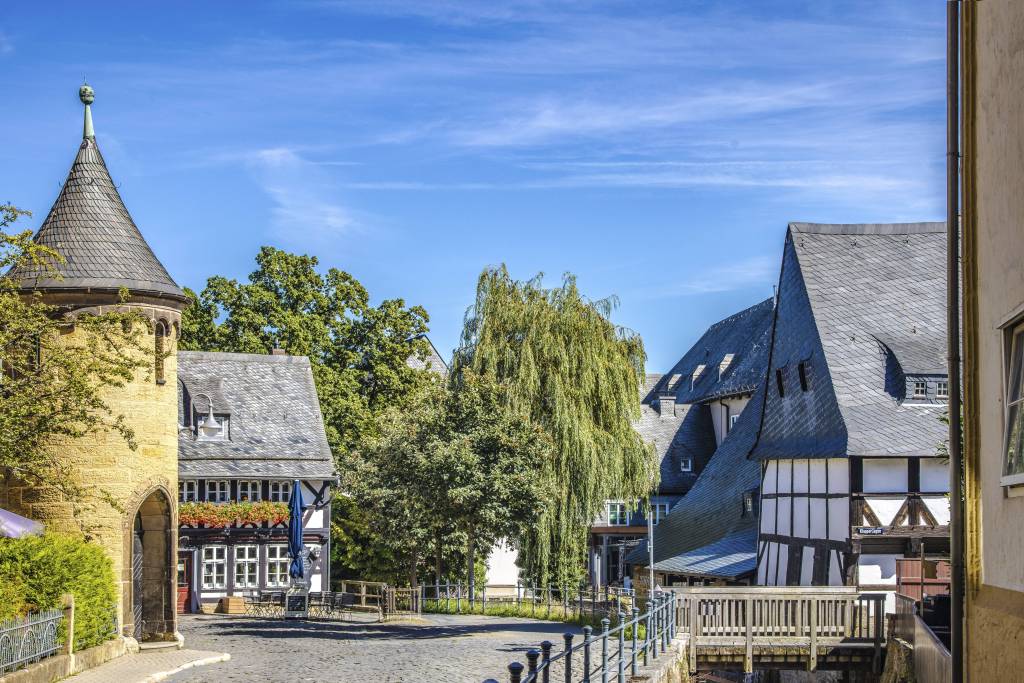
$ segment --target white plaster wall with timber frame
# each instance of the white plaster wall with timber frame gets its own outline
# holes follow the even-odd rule
[[[761,492],[760,540],[758,550],[758,583],[762,585],[813,585],[815,581],[816,554],[819,583],[843,586],[845,573],[843,550],[850,538],[850,484],[848,459],[843,458],[771,460],[764,464]]]

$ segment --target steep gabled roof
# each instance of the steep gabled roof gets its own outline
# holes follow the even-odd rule
[[[756,437],[759,418],[758,411],[748,409],[741,413],[734,427],[711,458],[694,485],[670,513],[654,530],[655,570],[673,573],[734,578],[751,573],[756,567],[757,516],[743,511],[743,495],[760,485],[761,464],[747,457]],[[646,549],[633,551],[626,561],[647,565]],[[764,389],[757,389],[751,401],[751,406],[760,401]]]
[[[663,379],[656,389],[675,392],[677,403],[696,403],[753,392],[762,380],[770,337],[770,326],[774,302],[770,298],[711,325]],[[694,380],[694,374],[699,368],[700,374]]]
[[[179,475],[193,477],[334,478],[334,466],[326,435],[309,359],[301,356],[269,355],[182,351],[178,353],[179,404]],[[211,397],[215,416],[229,415],[229,440],[196,440],[193,416],[207,412],[209,403],[201,394]]]
[[[783,261],[763,425],[754,454],[758,458],[870,456],[933,456],[947,431],[939,419],[946,407],[940,405],[903,404],[887,383],[889,354],[905,365],[904,372],[942,371],[937,360],[945,354],[945,225],[941,223],[834,225],[795,223],[789,227]],[[808,388],[802,391],[798,376],[799,364],[804,362]],[[780,372],[786,396],[778,396],[775,372]]]
[[[9,271],[8,276],[18,281],[23,289],[50,290],[116,290],[126,288],[134,293],[158,296],[185,301],[185,296],[148,245],[125,207],[109,173],[91,130],[91,120],[87,106],[87,131],[58,197],[33,239],[38,243],[53,248],[63,257],[65,262],[56,266],[64,279],[56,278],[42,268],[28,265]]]
[[[407,365],[415,369],[426,370],[430,370],[443,377],[447,377],[449,372],[449,367],[437,350],[432,341],[426,334],[420,336],[426,340],[429,348],[426,358],[423,361],[414,354],[407,359]]]

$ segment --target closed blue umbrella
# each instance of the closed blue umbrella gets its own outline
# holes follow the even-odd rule
[[[304,577],[304,565],[302,553],[303,547],[303,527],[302,518],[303,504],[300,480],[294,480],[290,499],[289,520],[289,539],[288,543],[289,553],[292,559],[290,566],[289,573],[292,578],[300,579]]]

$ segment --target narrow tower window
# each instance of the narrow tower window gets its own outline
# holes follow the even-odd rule
[[[801,362],[798,366],[798,371],[801,390],[805,392],[808,390],[808,384],[805,363]]]
[[[782,371],[781,369],[777,369],[775,373],[776,380],[778,393],[780,397],[784,397],[784,387]]]
[[[164,370],[165,348],[165,339],[167,332],[166,322],[162,321],[157,321],[154,331],[154,366],[157,385],[162,385],[166,383]]]

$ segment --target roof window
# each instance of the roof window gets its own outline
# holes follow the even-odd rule
[[[706,367],[706,364],[700,364],[695,369],[692,374],[691,389],[703,373]]]
[[[781,369],[777,369],[775,372],[776,384],[779,397],[781,398],[785,396],[784,384],[783,379],[783,374]]]
[[[808,381],[807,377],[806,364],[802,361],[798,366],[798,370],[800,386],[802,391],[806,392],[808,389]]]
[[[917,380],[913,382],[913,399],[925,399],[927,396],[927,383],[921,380]]]
[[[736,355],[731,353],[725,355],[719,366],[719,379],[721,379],[724,374],[730,367]]]

